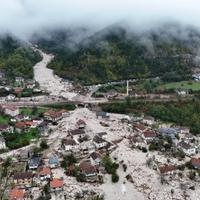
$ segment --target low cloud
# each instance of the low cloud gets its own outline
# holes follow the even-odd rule
[[[188,25],[200,28],[200,11],[199,13],[200,4],[200,0],[169,0],[165,1],[161,0],[0,0],[0,34],[10,33],[22,39],[29,39],[33,34],[41,32],[45,30],[50,30],[70,28],[70,29],[84,27],[94,31],[100,30],[110,25],[118,23],[126,26],[131,30],[145,30],[152,29],[163,23],[176,22],[186,26]]]

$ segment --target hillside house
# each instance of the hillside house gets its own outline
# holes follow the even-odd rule
[[[23,77],[16,77],[15,80],[16,83],[24,83],[24,81],[25,81]]]
[[[134,123],[133,125],[133,129],[138,132],[141,133],[146,132],[144,131],[148,130],[148,127],[145,126],[139,123]]]
[[[164,137],[169,137],[173,140],[175,140],[176,139],[177,131],[175,128],[160,128],[158,131],[160,135],[162,135]]]
[[[37,156],[33,156],[29,159],[28,164],[28,168],[32,170],[37,169],[41,163],[41,158]]]
[[[196,154],[196,148],[191,145],[190,144],[185,142],[186,141],[182,141],[178,143],[177,148],[181,150],[188,156],[190,156]]]
[[[196,169],[200,169],[200,158],[192,158],[191,161],[191,165]]]
[[[48,111],[43,114],[45,119],[49,121],[56,122],[62,119],[62,118],[67,116],[68,114],[69,113],[65,110],[63,109],[59,111],[51,110]]]
[[[34,128],[35,127],[32,121],[20,121],[22,122],[18,122],[15,124],[15,128],[16,132],[20,133],[25,132],[30,128]]]
[[[107,138],[107,132],[101,132],[97,133],[97,135],[98,136],[103,139],[106,140]]]
[[[50,181],[50,190],[51,192],[55,192],[62,191],[63,190],[64,182],[62,179],[55,179],[57,178],[53,179]]]
[[[101,154],[96,152],[94,152],[90,154],[90,161],[93,166],[99,166],[101,162]]]
[[[25,200],[26,198],[26,193],[24,189],[21,189],[16,187],[12,189],[11,189],[8,194],[8,200]]]
[[[165,175],[171,175],[175,172],[176,168],[174,165],[162,165],[164,166],[160,166],[159,169],[158,167],[160,174]]]
[[[51,169],[59,167],[59,163],[60,165],[58,158],[58,156],[54,154],[55,155],[50,156],[48,160],[48,165]]]
[[[80,119],[80,120],[77,121],[76,126],[78,129],[83,129],[87,126],[86,125],[85,121],[84,121]]]
[[[14,94],[8,94],[10,95],[6,96],[6,101],[14,101],[16,97]]]
[[[95,144],[91,141],[88,141],[80,144],[80,149],[84,155],[90,154],[94,152],[95,152],[96,148]]]
[[[19,109],[15,106],[5,106],[4,108],[4,112],[5,114],[10,116],[13,117],[17,116],[19,113]]]
[[[81,129],[76,129],[74,130],[70,130],[69,133],[76,141],[79,141],[77,140],[86,136],[86,134],[85,130]]]
[[[20,173],[15,173],[13,177],[14,183],[19,186],[22,187],[31,187],[33,179],[33,175],[32,172],[18,172]]]
[[[142,123],[146,125],[151,126],[154,124],[155,124],[155,119],[154,118],[150,116],[147,116],[142,119]]]
[[[48,167],[39,167],[37,171],[38,177],[41,181],[46,180],[51,178],[51,169]]]
[[[14,129],[13,131],[13,127],[5,124],[0,124],[0,133],[13,133]]]
[[[82,161],[79,166],[80,168],[81,173],[83,173],[87,179],[88,180],[96,180],[97,172],[97,170],[95,166],[93,166],[89,160],[84,160],[86,161]]]
[[[66,138],[68,139],[64,139],[63,142],[63,146],[66,152],[67,151],[72,151],[73,152],[78,150],[79,149],[79,145],[75,140],[71,138]]]
[[[0,149],[6,149],[6,143],[4,138],[2,137],[0,137]]]
[[[108,142],[102,138],[98,136],[95,136],[93,139],[93,141],[97,149],[99,149],[103,148],[107,146]]]
[[[151,130],[148,130],[144,132],[142,136],[144,140],[148,143],[152,141],[153,139],[157,137],[157,136],[156,132]]]
[[[48,111],[43,114],[45,119],[48,121],[56,122],[60,120],[61,118],[62,120],[62,115],[58,112],[56,111],[50,110]]]
[[[107,113],[102,111],[98,111],[97,113],[96,111],[96,115],[97,119],[104,120],[102,119],[107,120],[110,118],[108,114]]]

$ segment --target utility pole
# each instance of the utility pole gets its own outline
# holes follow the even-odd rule
[[[129,80],[127,80],[127,96],[129,96]]]

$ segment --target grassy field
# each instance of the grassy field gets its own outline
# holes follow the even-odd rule
[[[8,124],[10,119],[9,118],[8,116],[4,116],[0,115],[0,124]]]
[[[30,129],[28,132],[19,134],[15,133],[13,134],[9,134],[4,136],[6,141],[6,146],[10,149],[16,149],[30,144],[30,142],[32,139],[36,139],[39,138],[39,134],[37,130],[38,129]]]
[[[158,87],[159,90],[165,90],[178,89],[182,89],[196,91],[200,91],[200,82],[192,81],[182,81],[180,82],[175,82],[163,84],[159,86]]]
[[[20,108],[20,113],[24,115],[31,116],[35,116],[35,117],[39,116],[39,115],[47,110],[47,108],[41,107],[37,107],[33,108]]]

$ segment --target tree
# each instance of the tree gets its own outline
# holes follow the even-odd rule
[[[74,164],[75,163],[77,163],[77,159],[75,158],[73,154],[68,155],[64,156],[63,160],[61,162],[61,167],[66,168],[66,167]]]
[[[119,176],[115,173],[113,174],[112,175],[112,182],[115,183],[119,181]]]
[[[81,173],[78,173],[76,177],[76,180],[79,182],[85,182],[86,181],[86,177],[85,174]]]
[[[40,148],[43,150],[50,148],[49,147],[46,141],[47,140],[42,140],[40,144]]]

